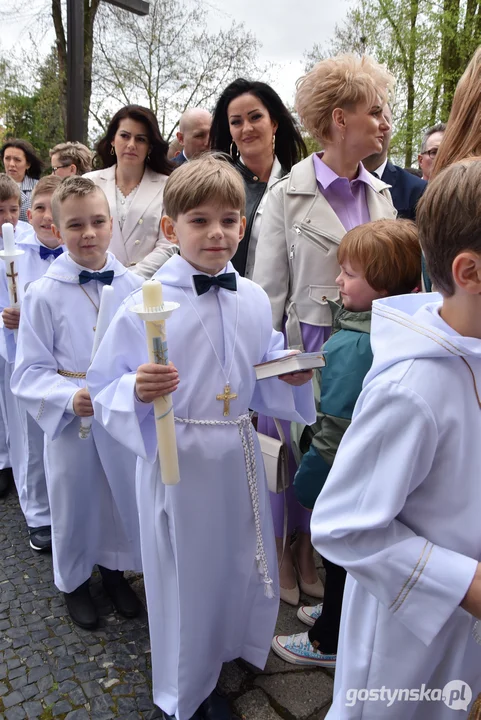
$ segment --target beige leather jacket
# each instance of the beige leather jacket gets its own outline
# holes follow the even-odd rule
[[[330,326],[332,321],[328,300],[338,301],[339,293],[335,280],[340,270],[337,260],[337,250],[341,240],[346,232],[336,214],[318,189],[313,160],[310,156],[294,166],[289,174],[277,182],[269,191],[264,211],[256,252],[253,280],[262,286],[270,298],[275,329],[282,330],[284,317],[287,316],[286,330],[289,347],[302,347],[300,322],[318,326]],[[367,199],[371,220],[396,218],[396,211],[392,204],[388,185],[373,176],[372,187],[366,186]]]

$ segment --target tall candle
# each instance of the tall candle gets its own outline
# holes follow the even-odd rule
[[[4,223],[2,226],[2,233],[4,246],[5,256],[10,256],[14,255],[16,249],[14,235],[14,229],[12,223]]]
[[[167,485],[173,485],[179,482],[180,477],[179,472],[174,415],[171,394],[154,399],[154,404],[159,460],[162,482]],[[149,359],[150,363],[163,364],[168,364],[165,324],[165,320],[145,321]],[[160,311],[163,305],[162,284],[156,280],[145,281],[142,287],[144,311]]]

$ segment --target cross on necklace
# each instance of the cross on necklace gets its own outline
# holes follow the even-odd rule
[[[215,397],[219,401],[224,401],[224,406],[223,415],[227,417],[230,413],[230,401],[238,397],[236,393],[231,393],[230,384],[226,383],[223,394],[219,394]]]

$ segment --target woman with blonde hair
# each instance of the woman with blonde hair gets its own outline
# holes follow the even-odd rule
[[[52,169],[52,174],[57,175],[62,178],[68,177],[72,175],[82,175],[92,170],[92,152],[86,146],[79,142],[73,141],[58,144],[49,151]]]
[[[263,287],[272,302],[274,328],[285,331],[287,347],[318,351],[330,334],[332,319],[329,302],[340,300],[335,280],[339,272],[337,249],[344,234],[356,226],[372,220],[396,217],[387,185],[369,173],[362,165],[363,158],[381,151],[383,137],[390,127],[383,111],[394,85],[394,76],[371,58],[342,55],[319,62],[297,84],[296,107],[304,127],[325,148],[293,166],[289,174],[270,189],[266,203],[257,248],[253,279]],[[297,541],[290,547],[289,537],[283,553],[283,523],[284,509],[282,496],[271,496],[279,558],[283,557],[280,572],[281,598],[296,606],[299,600],[299,588],[312,597],[322,598],[323,589],[315,567],[310,539],[310,513],[296,502],[291,485],[287,492],[289,526],[288,534],[297,529]],[[276,438],[275,429],[268,418],[259,418],[259,430]],[[295,461],[291,457],[291,472],[295,472]],[[289,436],[289,425],[284,432]]]
[[[431,181],[444,168],[463,159],[481,155],[481,47],[479,47],[474,54],[458,83],[453,99],[451,110],[442,142],[439,148],[431,176]]]

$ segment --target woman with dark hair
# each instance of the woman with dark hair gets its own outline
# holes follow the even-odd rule
[[[33,190],[39,179],[43,168],[43,164],[41,160],[37,155],[33,146],[26,140],[11,138],[4,143],[0,150],[0,155],[5,169],[5,173],[10,177],[19,185],[21,193],[21,206],[19,219],[28,223],[27,211],[31,205],[31,197]]]
[[[291,167],[307,154],[306,147],[294,120],[278,95],[269,85],[239,78],[226,87],[219,99],[214,112],[210,138],[211,148],[231,155],[244,180],[247,201],[246,210],[247,222],[245,235],[232,261],[237,271],[243,276],[252,277],[256,247],[267,190],[271,185],[290,171]]]
[[[105,135],[97,144],[95,160],[101,163],[103,169],[84,174],[104,190],[108,200],[113,221],[112,237],[110,249],[120,262],[147,279],[177,250],[164,239],[160,224],[162,213],[164,185],[173,168],[167,157],[168,143],[162,138],[156,117],[150,109],[135,105],[127,105],[117,112],[112,119]]]

